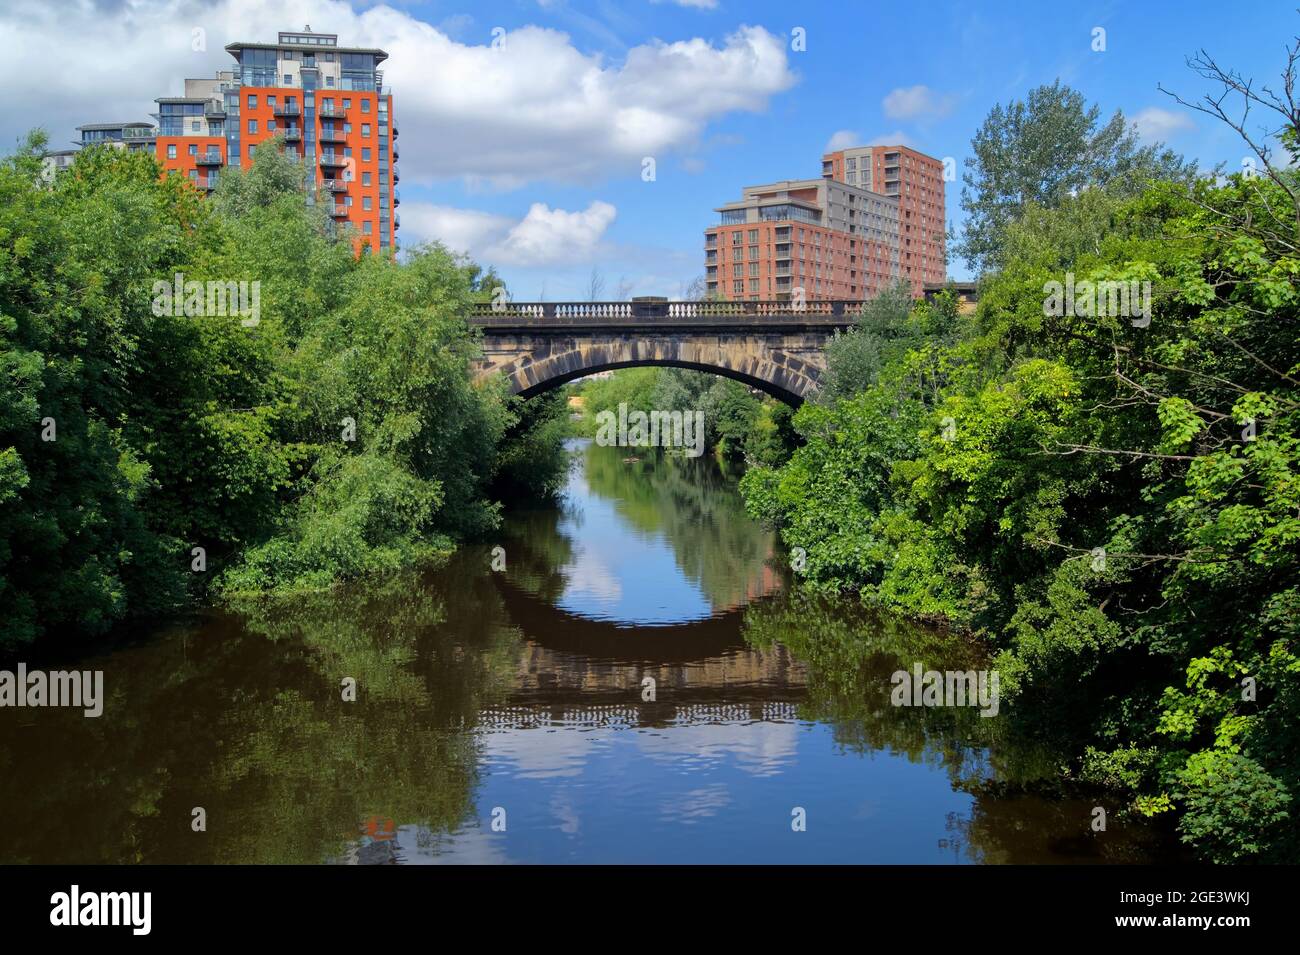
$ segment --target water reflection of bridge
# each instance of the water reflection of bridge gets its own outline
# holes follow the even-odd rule
[[[791,722],[798,719],[797,702],[768,699],[748,702],[654,703],[619,703],[597,704],[575,701],[571,703],[501,705],[481,710],[477,724],[488,729],[535,728],[549,725],[616,726],[640,727],[748,722]],[[636,696],[637,689],[629,691],[629,696]]]

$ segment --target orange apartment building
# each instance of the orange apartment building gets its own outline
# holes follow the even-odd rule
[[[398,135],[391,91],[385,90],[379,65],[388,57],[382,50],[338,46],[338,36],[305,30],[279,33],[276,44],[234,43],[226,46],[237,66],[210,79],[185,79],[183,96],[157,98],[156,129],[144,123],[98,124],[80,127],[83,146],[105,141],[128,148],[153,148],[166,173],[184,176],[205,192],[215,189],[223,169],[251,164],[259,145],[277,135],[311,170],[317,190],[308,200],[327,203],[334,223],[353,227],[357,243],[379,251],[398,250]]]
[[[806,300],[831,299],[863,301],[900,279],[907,281],[918,299],[927,284],[944,283],[946,273],[943,168],[940,161],[900,145],[851,148],[825,154],[821,179],[790,180],[745,188],[741,199],[717,208],[721,224],[705,231],[705,272],[707,292],[730,300],[788,299],[800,287]]]

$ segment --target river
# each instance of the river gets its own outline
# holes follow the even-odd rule
[[[792,588],[772,535],[746,518],[734,483],[709,459],[660,458],[574,441],[574,468],[560,504],[508,514],[498,539],[463,549],[440,568],[282,604],[227,610],[126,637],[88,653],[25,661],[29,667],[102,669],[106,699],[99,719],[61,708],[0,711],[0,862],[401,862],[1069,863],[1165,861],[1173,855],[1167,840],[1110,807],[1106,832],[1093,832],[1094,802],[1051,791],[1056,755],[1048,742],[1013,739],[1005,719],[981,717],[978,708],[891,706],[891,674],[913,668],[963,670],[988,666],[975,646],[959,637],[874,616],[850,601],[812,598]]]

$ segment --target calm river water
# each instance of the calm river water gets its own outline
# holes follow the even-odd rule
[[[1107,833],[1092,833],[1092,801],[1048,797],[1034,783],[1052,777],[1053,752],[1009,740],[1004,719],[981,719],[977,709],[893,707],[889,675],[920,661],[928,670],[980,667],[979,654],[962,639],[871,616],[852,603],[792,596],[771,535],[745,517],[737,491],[710,460],[629,458],[626,451],[573,442],[575,467],[561,505],[510,515],[497,541],[465,549],[439,569],[284,605],[221,613],[146,633],[90,656],[25,660],[29,667],[103,669],[106,700],[102,718],[53,709],[0,709],[0,862],[762,862],[910,863],[1139,862],[1168,858],[1167,842],[1111,814]],[[194,832],[195,809],[202,808],[207,831]],[[343,699],[347,679],[356,680],[356,701]]]

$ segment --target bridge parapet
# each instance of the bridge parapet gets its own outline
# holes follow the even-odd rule
[[[710,372],[733,378],[796,405],[817,391],[825,367],[824,346],[836,332],[856,325],[862,302],[825,299],[796,305],[788,301],[671,301],[661,298],[616,302],[516,302],[475,304],[467,321],[482,332],[481,376],[506,375],[512,393],[528,397],[594,372],[647,365],[674,366]]]
[[[699,319],[753,319],[776,318],[785,322],[824,319],[838,320],[835,324],[851,324],[859,315],[863,302],[844,300],[807,301],[799,307],[788,301],[634,301],[628,302],[521,302],[474,303],[469,314],[475,324],[491,324],[493,320],[514,324],[521,320],[541,322],[577,322],[589,320],[618,320],[630,322],[688,322]]]

